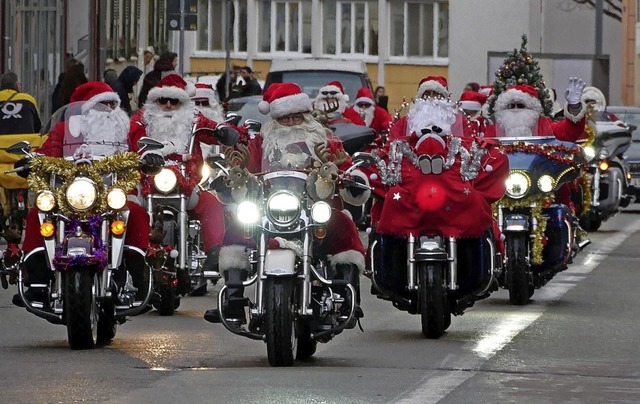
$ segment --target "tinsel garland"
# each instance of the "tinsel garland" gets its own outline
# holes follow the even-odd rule
[[[95,266],[100,270],[107,268],[108,260],[106,248],[100,234],[102,223],[102,217],[99,213],[83,221],[74,218],[69,221],[66,227],[65,237],[75,233],[77,227],[83,227],[88,228],[88,232],[93,238],[93,250],[91,256],[80,255],[78,256],[67,256],[65,252],[66,245],[62,244],[57,247],[53,262],[56,269],[64,271],[78,267]]]
[[[460,174],[463,181],[467,182],[473,180],[478,176],[481,164],[482,157],[486,154],[486,150],[481,148],[475,141],[469,151],[463,146],[461,138],[448,135],[444,137],[449,141],[447,154],[443,168],[450,169],[455,163],[458,153],[461,161]],[[419,157],[405,140],[396,140],[391,142],[389,149],[389,159],[388,163],[374,153],[375,162],[383,184],[392,186],[402,182],[401,169],[403,156],[407,158],[411,164],[418,166],[419,162]]]
[[[562,145],[536,144],[525,142],[516,142],[509,144],[500,144],[499,149],[506,154],[518,152],[533,153],[543,156],[552,161],[567,165],[576,168],[581,168],[584,164],[575,160],[574,155],[581,153],[581,148],[577,146],[573,147],[570,147]]]
[[[497,214],[495,210],[499,205],[507,209],[522,208],[531,208],[532,217],[537,221],[537,228],[533,231],[532,252],[532,263],[537,265],[542,263],[543,259],[542,253],[546,238],[545,233],[547,225],[547,221],[542,214],[542,209],[548,206],[552,203],[553,199],[552,197],[541,195],[536,195],[517,200],[511,199],[504,197],[496,204],[494,204],[494,214]]]
[[[181,172],[179,163],[172,161],[167,161],[164,167],[173,171],[176,176],[179,190],[186,195],[190,195],[199,181],[199,176],[197,173],[197,165],[194,160],[190,160],[186,163],[184,176]],[[154,193],[153,182],[153,176],[143,176],[141,183],[143,195],[147,196]]]
[[[30,163],[31,171],[27,180],[30,188],[35,192],[50,191],[54,193],[58,205],[62,214],[76,217],[80,219],[86,219],[98,213],[106,212],[107,208],[106,195],[114,188],[120,188],[127,194],[135,188],[140,179],[138,171],[139,159],[138,153],[126,152],[104,157],[103,159],[94,161],[90,164],[76,164],[72,161],[57,157],[41,156],[34,157]],[[96,184],[97,190],[96,204],[90,209],[83,212],[77,211],[67,204],[66,197],[66,192],[73,179],[84,173]],[[117,174],[117,182],[108,187],[104,185],[103,176],[111,173]],[[52,190],[48,180],[51,173],[61,179],[62,186]]]
[[[582,214],[590,209],[592,194],[591,182],[588,174],[588,170],[586,166],[585,166],[581,173],[581,177],[583,190],[583,207]],[[596,133],[594,129],[588,123],[585,127],[585,132],[587,136],[587,140],[583,143],[584,147],[591,146],[594,142]]]

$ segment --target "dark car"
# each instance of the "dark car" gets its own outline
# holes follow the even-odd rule
[[[257,121],[263,124],[269,119],[269,115],[264,115],[258,111],[258,104],[262,99],[262,95],[256,95],[252,96],[248,96],[229,99],[225,104],[225,112],[227,113],[232,112],[238,114],[241,118],[239,122],[239,125],[243,124],[247,119]]]
[[[635,195],[635,202],[640,202],[640,130],[637,129],[640,127],[640,107],[616,106],[607,106],[606,111],[611,114],[614,114],[617,119],[623,122],[628,126],[632,133],[632,142],[630,146],[624,154],[624,158],[627,164],[631,178],[629,182],[630,187],[629,191]]]

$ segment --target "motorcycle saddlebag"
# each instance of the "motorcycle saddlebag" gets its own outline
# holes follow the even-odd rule
[[[570,233],[565,221],[571,223],[572,219],[571,210],[565,205],[561,204],[554,204],[543,210],[543,215],[548,218],[545,233],[547,241],[543,251],[543,261],[542,265],[546,267],[562,263],[568,256],[569,252],[568,248]]]

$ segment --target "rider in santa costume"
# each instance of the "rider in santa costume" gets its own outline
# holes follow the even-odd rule
[[[150,90],[143,108],[137,111],[131,119],[129,142],[133,150],[137,150],[137,141],[142,137],[147,136],[166,145],[160,151],[166,161],[165,167],[177,167],[177,162],[185,162],[187,175],[183,190],[190,198],[190,211],[200,219],[205,249],[207,257],[203,265],[204,270],[218,272],[219,251],[223,242],[225,229],[223,204],[210,192],[200,192],[197,186],[201,178],[201,169],[203,162],[201,143],[212,145],[221,144],[222,140],[227,141],[218,129],[218,123],[207,118],[197,110],[188,91],[187,83],[178,74],[170,74],[157,83],[156,87]],[[143,181],[143,195],[152,192],[150,183]],[[189,153],[189,145],[195,125],[195,136],[193,150]]]
[[[367,126],[361,116],[348,105],[349,97],[344,91],[342,84],[338,81],[332,81],[319,89],[319,91],[313,103],[313,108],[322,111],[330,111],[337,106],[337,110],[331,112],[334,117],[328,120],[327,125],[339,123],[353,123],[358,125]]]
[[[389,113],[384,108],[377,106],[374,100],[370,88],[364,87],[359,89],[353,105],[348,108],[356,112],[363,119],[366,126],[373,129],[377,135],[385,134],[389,132],[392,119]]]

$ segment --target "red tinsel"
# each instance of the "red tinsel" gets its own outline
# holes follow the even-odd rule
[[[581,153],[580,147],[569,147],[562,145],[534,144],[523,142],[515,142],[511,144],[501,144],[499,147],[502,152],[509,153],[521,152],[538,154],[544,156],[550,160],[565,164],[575,168],[583,167],[583,163],[575,160],[574,155]]]

